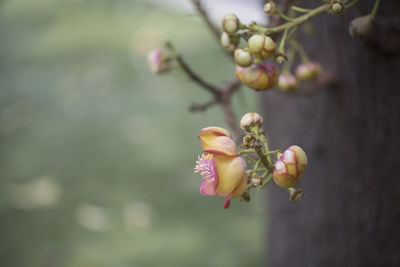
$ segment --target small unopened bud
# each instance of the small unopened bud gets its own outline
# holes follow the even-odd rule
[[[237,47],[239,43],[239,38],[238,38],[235,36],[230,36],[225,32],[224,31],[221,35],[220,42],[224,49],[229,52],[233,52]]]
[[[250,52],[246,51],[242,49],[236,49],[234,55],[235,62],[240,66],[245,68],[248,67],[253,64],[253,58]]]
[[[290,74],[281,74],[279,78],[278,84],[278,88],[282,91],[295,91],[298,87],[298,81],[296,77],[294,75]]]
[[[276,86],[278,82],[279,76],[279,70],[273,65],[268,63],[263,65],[254,64],[247,68],[239,67],[241,66],[236,66],[236,74],[239,80],[245,85],[254,90],[259,91],[267,90],[272,88]]]
[[[303,195],[303,191],[302,189],[288,188],[289,192],[290,196],[289,195],[289,200],[291,203],[296,202],[300,202],[298,201],[302,200],[304,193]]]
[[[344,10],[344,6],[343,2],[339,0],[335,0],[330,3],[330,9],[331,13],[337,15],[342,14]]]
[[[238,18],[235,14],[228,14],[223,18],[222,25],[223,30],[230,35],[232,35],[235,33],[236,33],[239,28],[240,24],[240,22]]]
[[[263,122],[263,117],[259,114],[254,112],[250,112],[248,113],[247,113],[242,117],[240,122],[240,126],[243,130],[250,131],[252,127],[256,126],[261,127],[261,126]]]
[[[255,187],[259,186],[260,184],[261,186],[261,179],[258,177],[253,177],[250,179],[250,183]]]
[[[159,49],[157,49],[152,51],[148,54],[147,61],[149,67],[152,72],[158,74],[164,73],[170,70],[171,68],[169,55],[163,50]]]
[[[286,188],[290,188],[296,186],[302,177],[305,171],[307,164],[307,157],[304,151],[298,146],[293,145],[286,150],[276,163],[273,174],[273,178],[276,184],[281,187]]]
[[[276,10],[276,4],[272,1],[270,1],[264,5],[264,13],[268,16],[270,16],[274,14]]]
[[[277,46],[276,43],[268,36],[263,35],[265,34],[256,34],[252,36],[251,36],[248,41],[248,46],[249,50],[255,57],[260,58],[266,59],[271,57],[275,55],[275,51]]]
[[[320,75],[321,71],[321,67],[319,63],[313,62],[307,62],[309,63],[304,63],[300,65],[296,68],[296,75],[299,80],[310,81],[314,80]]]
[[[353,38],[358,39],[362,39],[367,38],[371,35],[372,29],[372,21],[370,15],[364,15],[366,16],[359,17],[355,19],[350,22],[349,31],[350,34]]]
[[[287,57],[284,53],[279,53],[279,54],[275,56],[275,61],[280,64],[282,64],[286,61],[287,61],[288,58]]]

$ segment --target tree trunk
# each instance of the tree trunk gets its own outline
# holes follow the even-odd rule
[[[265,125],[272,148],[286,148],[293,144],[301,146],[307,153],[309,162],[307,171],[298,187],[304,189],[304,198],[300,203],[289,204],[287,192],[276,186],[269,186],[267,220],[269,225],[266,266],[274,267],[305,266],[309,267],[318,266],[400,266],[400,86],[399,33],[399,24],[400,1],[382,1],[374,28],[373,40],[367,41],[353,40],[348,33],[348,26],[351,19],[368,13],[372,8],[374,1],[360,1],[358,5],[341,16],[323,15],[313,20],[316,34],[302,38],[311,58],[320,62],[325,70],[335,73],[340,80],[337,86],[321,86],[312,94],[284,94],[276,91],[263,94],[263,106]],[[309,6],[316,6],[316,1],[309,0]]]

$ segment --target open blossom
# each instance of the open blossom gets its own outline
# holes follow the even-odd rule
[[[244,191],[247,183],[246,164],[244,160],[240,157],[235,144],[229,131],[219,127],[203,128],[199,137],[201,141],[203,154],[199,156],[197,162],[196,161],[195,173],[200,173],[203,177],[203,181],[200,187],[200,193],[207,196],[220,196],[226,198],[224,205],[225,209],[229,207],[231,198],[240,197]]]
[[[303,149],[296,145],[292,145],[285,151],[277,162],[276,161],[275,168],[273,174],[273,178],[276,184],[281,187],[286,188],[290,188],[296,186],[302,177],[305,171],[307,164],[307,157]]]
[[[150,69],[153,73],[160,74],[169,71],[171,67],[169,58],[165,51],[160,49],[155,49],[148,54],[147,61],[148,65]]]

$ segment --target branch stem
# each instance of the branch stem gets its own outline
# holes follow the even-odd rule
[[[378,10],[380,2],[380,0],[376,0],[372,11],[370,16],[371,20],[374,20],[376,16],[376,14]]]
[[[293,27],[304,23],[311,19],[320,14],[328,11],[330,7],[329,4],[325,4],[318,7],[303,15],[296,18],[289,22],[288,22],[276,27],[270,28],[255,24],[251,25],[248,26],[251,31],[263,33],[267,35],[275,34],[284,31]]]

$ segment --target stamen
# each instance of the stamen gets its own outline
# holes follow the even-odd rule
[[[198,156],[198,160],[196,161],[196,165],[194,171],[196,173],[200,173],[203,177],[203,179],[209,179],[208,182],[210,183],[214,183],[217,172],[213,155],[208,153],[204,153],[200,156]]]

